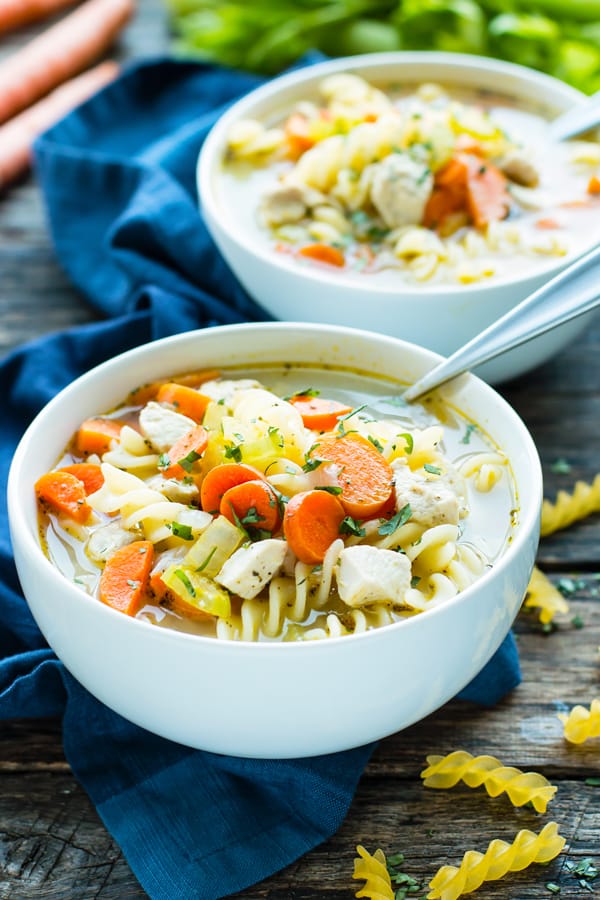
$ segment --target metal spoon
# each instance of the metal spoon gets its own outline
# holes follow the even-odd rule
[[[593,309],[600,304],[600,245],[581,257],[466,344],[422,377],[404,393],[403,398],[410,402],[457,376],[558,326]]]
[[[581,104],[560,115],[549,124],[548,134],[551,140],[561,141],[585,132],[600,125],[600,90]]]

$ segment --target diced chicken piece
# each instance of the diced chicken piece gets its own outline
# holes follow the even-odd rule
[[[260,213],[265,225],[270,226],[278,226],[283,224],[299,222],[307,213],[307,205],[305,201],[304,191],[300,185],[283,184],[264,195],[261,205]]]
[[[170,500],[176,502],[189,505],[193,503],[199,497],[199,491],[197,486],[192,480],[189,484],[184,480],[164,478],[162,475],[157,475],[146,482],[147,487],[162,494]]]
[[[245,599],[251,599],[258,595],[263,588],[280,571],[287,552],[287,544],[284,540],[266,539],[240,548],[226,561],[214,579],[218,583],[235,594]]]
[[[95,561],[107,561],[117,550],[139,538],[135,532],[125,530],[116,522],[112,522],[97,529],[91,534],[87,542],[86,549],[87,555]]]
[[[167,452],[175,443],[197,425],[195,421],[154,401],[150,401],[140,412],[139,423],[142,432],[155,450],[159,453]]]
[[[340,554],[337,573],[337,584],[339,596],[348,606],[357,607],[376,602],[387,601],[398,604],[402,603],[411,582],[411,563],[404,554],[367,545],[355,545],[344,549]]]
[[[418,224],[422,221],[426,205],[433,187],[433,174],[425,164],[404,153],[392,153],[375,166],[371,177],[370,194],[371,200],[387,226],[393,228]]]
[[[522,155],[515,153],[511,153],[501,160],[499,166],[501,170],[509,179],[517,184],[527,187],[536,187],[539,183],[539,175],[536,169],[532,163]]]
[[[411,512],[411,520],[427,527],[443,524],[458,524],[459,518],[466,513],[460,475],[454,470],[439,474],[424,472],[414,472],[402,461],[397,461],[393,464],[394,474],[394,485],[397,511],[401,510],[406,504],[410,504]]]

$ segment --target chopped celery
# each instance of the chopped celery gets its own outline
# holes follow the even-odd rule
[[[247,534],[223,516],[219,515],[208,527],[192,546],[184,558],[185,567],[191,567],[195,572],[212,579],[220,570],[226,561],[248,538]]]
[[[174,563],[166,569],[162,576],[162,581],[175,596],[182,611],[187,607],[191,613],[201,612],[220,617],[228,617],[231,613],[231,605],[229,593],[207,577],[198,572],[194,567],[179,563]]]

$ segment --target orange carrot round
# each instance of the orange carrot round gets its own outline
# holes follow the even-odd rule
[[[587,192],[591,195],[600,195],[600,178],[594,174],[589,180],[587,188]]]
[[[189,475],[195,462],[199,459],[206,448],[208,441],[208,434],[204,426],[199,425],[189,431],[172,446],[168,453],[169,464],[162,469],[162,474],[168,478],[182,479]]]
[[[301,113],[293,113],[285,122],[284,130],[289,149],[289,154],[292,159],[296,159],[313,146],[315,142],[309,132],[308,120]]]
[[[156,381],[143,384],[137,387],[129,393],[127,400],[128,404],[142,406],[151,400],[155,400],[159,391],[163,385],[170,383],[167,379],[161,379]],[[205,369],[192,372],[177,376],[176,384],[190,387],[197,388],[207,381],[217,379],[221,374],[219,370],[213,369]]]
[[[78,430],[75,443],[76,451],[85,456],[92,454],[102,454],[110,449],[111,442],[119,437],[123,425],[114,419],[91,418],[84,421]]]
[[[86,501],[86,493],[83,481],[69,472],[53,471],[42,476],[35,482],[35,490],[38,500],[42,506],[58,515],[64,515],[79,523],[85,523],[91,513],[91,508]]]
[[[219,509],[220,513],[236,525],[236,518],[243,526],[252,530],[260,530],[274,533],[280,526],[280,517],[277,496],[267,482],[261,479],[244,482],[230,488],[222,496]]]
[[[188,386],[174,382],[167,382],[159,387],[156,397],[156,401],[170,404],[179,412],[199,423],[201,422],[209,402],[211,398]]]
[[[372,443],[356,432],[338,436],[334,435],[321,439],[315,452],[320,459],[334,463],[339,467],[338,482],[342,492],[339,498],[347,514],[357,519],[366,519],[377,515],[386,505],[390,498],[393,488],[393,469]]]
[[[318,431],[328,431],[334,429],[338,423],[338,417],[350,413],[353,408],[337,401],[318,397],[297,396],[289,399],[301,416],[305,427]]]
[[[154,552],[152,541],[136,541],[118,549],[107,562],[102,572],[99,587],[99,597],[102,602],[123,613],[134,617],[145,601],[148,594],[150,572],[152,568]]]
[[[68,466],[62,467],[60,471],[69,473],[73,475],[83,483],[86,495],[94,493],[101,488],[104,482],[104,477],[100,466],[92,463],[77,463]]]
[[[325,491],[314,490],[296,494],[287,503],[284,518],[284,535],[291,549],[299,560],[310,565],[315,565],[321,563],[329,546],[339,537],[340,526],[345,516],[345,510],[337,497]]]
[[[313,243],[300,248],[297,252],[300,256],[311,259],[318,262],[342,268],[345,264],[345,258],[343,253],[337,248],[327,244]]]
[[[200,499],[202,509],[213,514],[218,513],[223,495],[234,486],[250,481],[263,479],[262,473],[248,464],[225,463],[216,466],[209,470],[203,480],[200,487]]]

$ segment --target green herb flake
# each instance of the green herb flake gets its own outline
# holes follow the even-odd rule
[[[320,390],[314,389],[309,387],[305,389],[298,391],[291,395],[287,396],[282,399],[289,401],[295,398],[314,398],[320,396]]]
[[[477,427],[474,423],[469,423],[466,427],[465,432],[460,442],[461,443],[466,445],[470,443],[471,436],[473,432],[477,431]]]
[[[585,624],[582,618],[578,615],[575,615],[571,621],[571,625],[572,624],[574,628],[579,629],[583,628]]]
[[[194,463],[200,458],[200,454],[193,450],[191,450],[186,456],[176,462],[187,472],[191,472]]]
[[[585,779],[585,782],[584,782],[587,786],[600,787],[600,778],[596,777],[592,777]]]
[[[305,454],[305,462],[301,469],[307,473],[313,471],[321,465],[325,461],[322,459],[312,455],[316,449],[320,446],[319,443],[314,443]]]
[[[423,467],[425,471],[431,474],[437,475],[441,475],[442,470],[438,467],[428,463],[425,463]]]
[[[316,486],[316,490],[324,491],[333,495],[338,495],[342,493],[342,488],[338,486],[330,485],[324,485],[320,486]]]
[[[372,435],[368,435],[368,439],[373,445],[380,453],[383,453],[384,448],[380,441]]]
[[[555,894],[559,894],[561,891],[560,886],[555,883],[551,882],[547,882],[545,886],[546,890],[547,890],[551,893]]]
[[[411,588],[416,588],[421,580],[420,576],[414,576],[411,578],[411,582],[410,584]]]
[[[402,433],[397,435],[400,438],[404,439],[406,445],[405,447],[405,451],[407,455],[411,455],[413,451],[414,447],[414,439],[411,433]]]
[[[196,594],[195,590],[186,573],[181,569],[176,569],[174,574],[182,583],[190,595],[195,598]]]
[[[127,585],[134,590],[140,587],[140,583],[138,580],[135,580],[127,579]]]
[[[349,412],[342,416],[338,416],[338,424],[339,422],[338,428],[342,423],[360,412],[366,408],[367,404],[362,404],[361,406],[351,409]]]
[[[217,549],[217,546],[214,546],[208,555],[202,563],[196,570],[198,572],[202,572],[208,565],[210,561],[214,555]]]
[[[194,540],[191,526],[174,521],[167,527],[170,527],[174,536],[179,537],[186,541],[190,541]]]
[[[573,579],[567,578],[561,578],[557,584],[557,589],[565,596],[569,596],[573,594],[577,591],[577,586]]]
[[[407,503],[391,518],[388,520],[384,520],[378,529],[378,534],[382,536],[387,536],[392,534],[409,520],[412,513],[411,506]]]
[[[240,463],[242,459],[242,451],[240,446],[231,443],[224,446],[224,455],[227,459],[231,459],[235,462]]]
[[[284,440],[278,427],[276,426],[268,426],[268,435],[271,439],[275,446],[281,450],[284,446]]]
[[[170,458],[168,453],[161,453],[158,458],[157,467],[160,469],[164,469],[168,468],[171,464]]]
[[[265,520],[265,517],[260,515],[255,507],[249,507],[245,516],[241,520],[241,524],[245,526],[254,525],[261,523],[260,522]]]
[[[350,516],[346,516],[339,525],[339,534],[348,534],[360,537],[364,536],[366,533],[364,529],[357,520]]]
[[[565,458],[559,458],[553,462],[550,467],[551,471],[556,474],[569,474],[572,468],[570,464]]]

